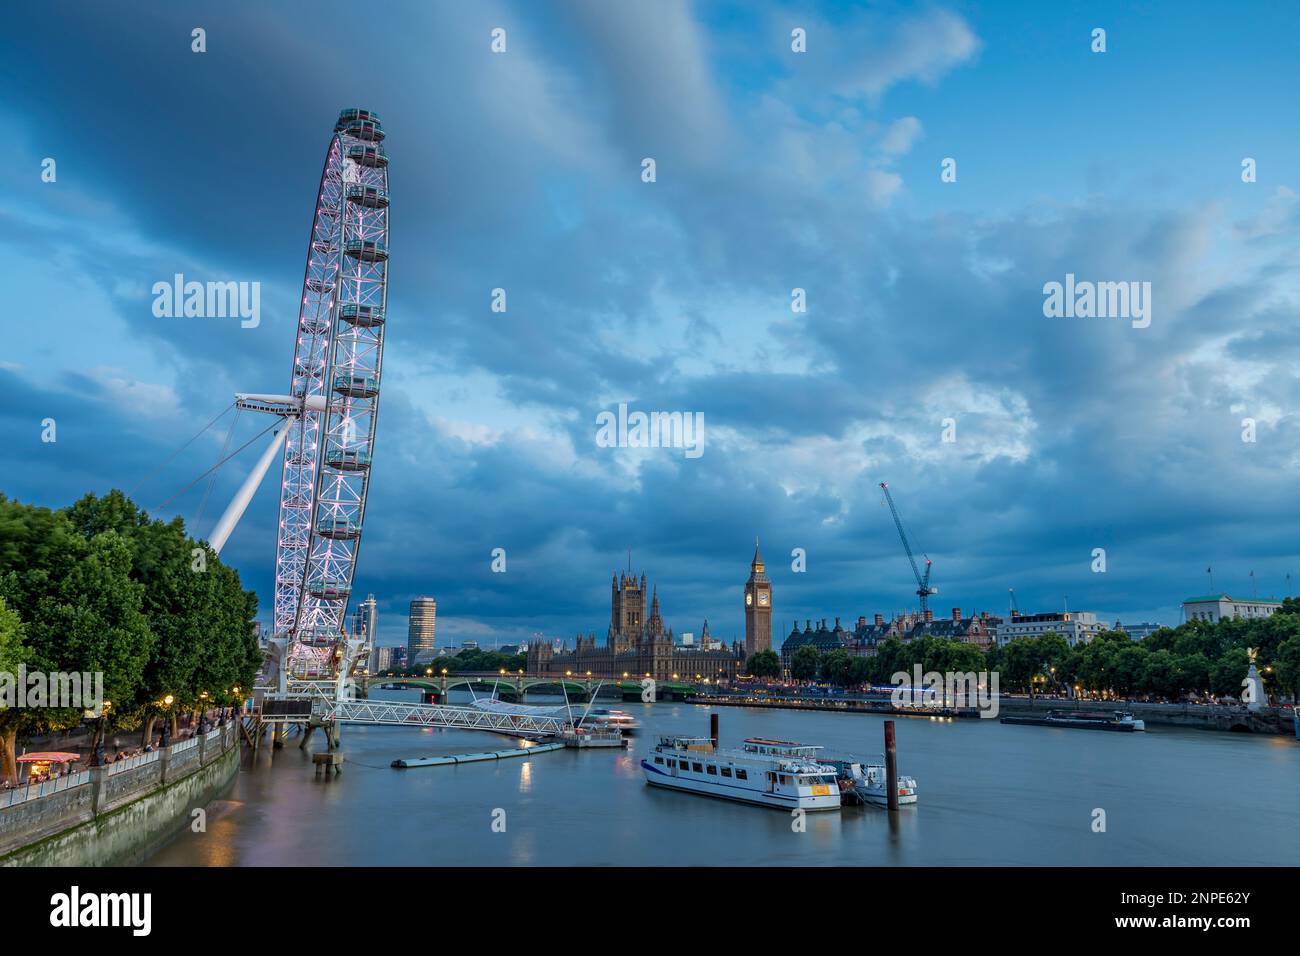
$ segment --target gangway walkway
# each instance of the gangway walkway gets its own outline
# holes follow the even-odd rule
[[[402,726],[420,726],[490,731],[531,739],[557,736],[572,729],[572,723],[567,716],[499,713],[466,707],[371,700],[328,701],[323,719],[348,724]]]

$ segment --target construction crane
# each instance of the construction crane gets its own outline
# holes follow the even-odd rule
[[[1016,602],[1013,588],[1008,588],[1009,596],[1009,608],[1010,616],[1013,620],[1020,615],[1017,602]]]
[[[887,483],[881,481],[880,486],[883,491],[904,548],[912,569],[917,585],[916,593],[920,602],[920,611],[923,619],[928,608],[928,596],[938,593],[938,589],[929,585],[932,564],[931,560],[923,555],[925,566],[924,575],[919,569],[898,512],[889,490]]]

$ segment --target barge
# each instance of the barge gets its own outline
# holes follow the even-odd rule
[[[1119,711],[1105,712],[1074,712],[1051,710],[1043,717],[1015,716],[1000,717],[1000,723],[1011,724],[1058,727],[1074,729],[1092,729],[1125,732],[1145,731],[1145,724],[1143,720],[1135,719],[1132,714]]]

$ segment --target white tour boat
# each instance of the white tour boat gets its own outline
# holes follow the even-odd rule
[[[840,791],[833,768],[818,763],[815,757],[820,747],[760,738],[747,739],[740,750],[717,748],[710,737],[660,736],[656,745],[641,762],[648,784],[661,787],[783,809],[823,810],[838,809],[841,805]]]
[[[601,730],[620,730],[625,735],[631,736],[637,734],[640,729],[640,723],[633,715],[625,711],[614,709],[590,709],[584,717],[583,722]]]

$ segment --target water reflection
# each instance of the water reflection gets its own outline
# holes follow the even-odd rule
[[[803,832],[794,831],[789,813],[646,787],[638,762],[656,733],[704,732],[710,710],[686,704],[626,704],[646,725],[630,752],[561,750],[502,761],[404,770],[390,769],[394,758],[484,750],[491,742],[517,747],[518,741],[473,732],[406,728],[346,728],[340,777],[316,780],[309,754],[291,737],[283,750],[249,754],[231,792],[210,816],[207,834],[184,832],[150,862],[168,865],[563,865],[778,865],[785,864],[930,865],[996,864],[1119,865],[1254,863],[1292,866],[1300,857],[1300,752],[1295,741],[1165,728],[1129,735],[999,725],[994,721],[897,720],[899,770],[919,778],[921,803],[894,814],[871,806],[807,815]],[[882,721],[876,716],[719,708],[724,746],[751,735],[800,740],[869,756],[882,750]],[[1090,830],[1092,807],[1106,807],[1109,830],[1103,839]],[[505,810],[506,832],[492,832],[492,813]]]

